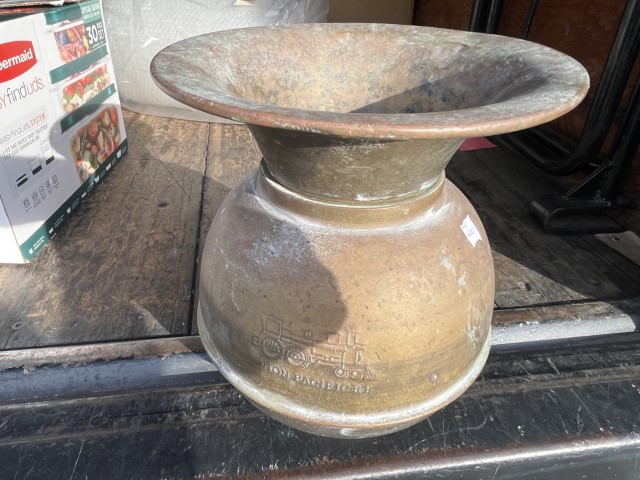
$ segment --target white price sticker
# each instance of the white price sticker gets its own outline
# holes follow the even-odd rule
[[[471,245],[475,247],[478,241],[482,240],[480,233],[469,216],[466,216],[463,222],[460,227],[467,238],[471,244]]]

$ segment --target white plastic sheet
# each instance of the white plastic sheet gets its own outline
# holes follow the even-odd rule
[[[123,106],[140,113],[204,121],[224,121],[216,117],[194,110],[172,99],[158,89],[150,76],[149,68],[152,58],[163,48],[182,39],[209,32],[235,28],[280,24],[320,22],[325,21],[329,6],[327,0],[256,0],[248,5],[236,0],[103,0],[104,15],[120,98]]]

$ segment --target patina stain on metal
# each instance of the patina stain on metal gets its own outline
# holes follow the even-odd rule
[[[247,123],[263,154],[261,167],[230,192],[213,221],[202,257],[198,319],[203,344],[219,369],[248,399],[281,421],[310,432],[337,437],[363,437],[389,433],[414,424],[458,397],[480,373],[489,351],[495,276],[487,236],[471,204],[444,176],[444,168],[464,138],[508,132],[546,122],[571,110],[585,95],[590,81],[581,64],[558,52],[529,42],[488,35],[418,27],[361,24],[264,27],[214,33],[181,41],[158,54],[150,67],[157,84],[169,95],[203,111]]]

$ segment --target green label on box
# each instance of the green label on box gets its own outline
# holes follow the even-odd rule
[[[52,25],[57,23],[74,21],[80,19],[81,15],[80,9],[79,9],[77,4],[71,4],[58,8],[50,9],[44,13],[45,19],[47,25]]]
[[[106,44],[106,39],[104,26],[100,4],[98,0],[91,0],[93,1],[84,2],[80,4],[84,24],[87,37],[89,44],[90,50],[94,50]]]
[[[89,24],[102,19],[102,16],[99,2],[96,0],[92,1],[88,1],[80,4],[82,15],[85,25]]]

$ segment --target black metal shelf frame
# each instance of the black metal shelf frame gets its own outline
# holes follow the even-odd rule
[[[569,175],[582,170],[587,175],[581,182],[562,195],[536,198],[531,204],[531,211],[548,230],[564,233],[583,233],[587,231],[618,231],[622,229],[618,224],[609,220],[585,223],[585,214],[606,211],[613,208],[630,206],[630,202],[620,197],[622,182],[629,171],[640,141],[640,78],[636,79],[634,88],[610,150],[606,157],[601,154],[606,138],[613,128],[625,88],[629,81],[640,50],[640,0],[627,0],[602,75],[579,140],[573,143],[547,126],[538,127],[500,137],[498,142],[516,151],[545,171],[555,175]],[[504,0],[474,0],[469,30],[488,33],[497,33]],[[522,36],[527,39],[538,5],[538,0],[531,0]]]

